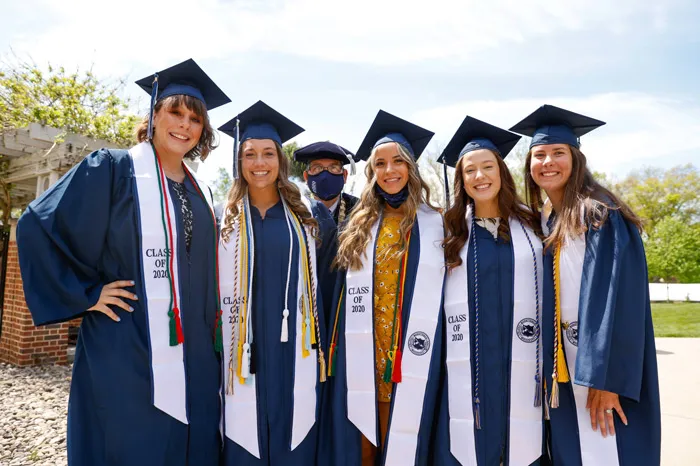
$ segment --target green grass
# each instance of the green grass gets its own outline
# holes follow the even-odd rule
[[[652,311],[654,328],[656,337],[675,337],[696,338],[700,337],[700,303],[652,303]]]

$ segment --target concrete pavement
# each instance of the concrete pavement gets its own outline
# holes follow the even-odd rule
[[[662,466],[700,466],[700,338],[656,338],[656,345],[659,370],[662,421]]]

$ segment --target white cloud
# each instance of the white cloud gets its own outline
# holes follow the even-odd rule
[[[436,141],[444,143],[448,141],[466,114],[505,128],[512,126],[545,102],[605,121],[606,125],[582,137],[582,150],[587,156],[591,167],[596,170],[619,174],[625,174],[631,169],[646,165],[665,165],[668,158],[680,154],[696,154],[695,159],[687,159],[697,161],[700,153],[700,139],[695,136],[700,133],[700,105],[696,102],[683,101],[668,97],[639,93],[607,93],[581,97],[553,97],[545,100],[528,98],[511,100],[470,101],[417,112],[413,117],[414,121],[436,131]]]
[[[422,0],[355,0],[347,3],[322,0],[262,0],[258,1],[174,0],[105,2],[92,0],[34,0],[34,11],[49,19],[48,26],[24,36],[13,45],[39,59],[63,63],[90,62],[120,66],[146,63],[151,67],[192,56],[202,59],[234,56],[238,52],[253,50],[271,51],[337,61],[379,64],[403,64],[428,59],[446,59],[463,60],[479,52],[541,36],[559,40],[567,31],[586,31],[593,34],[639,30],[649,28],[664,29],[669,9],[688,0],[664,0],[648,4],[633,0],[590,0],[584,3],[577,0],[491,0],[436,0],[426,3]]]

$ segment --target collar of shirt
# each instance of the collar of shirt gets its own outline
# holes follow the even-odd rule
[[[334,204],[330,206],[329,210],[331,214],[334,214],[336,210],[338,207],[340,200],[342,196],[342,192],[338,197]]]

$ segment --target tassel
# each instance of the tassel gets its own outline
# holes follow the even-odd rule
[[[184,343],[184,336],[182,326],[179,309],[176,307],[174,307],[173,312],[174,312],[176,327],[177,340],[178,344],[180,344]]]
[[[168,312],[169,320],[169,346],[178,346],[177,332],[177,328],[174,311],[172,309]]]
[[[226,393],[228,395],[234,395],[234,386],[235,372],[233,368],[233,360],[232,357],[229,361],[228,374],[227,388]]]
[[[241,377],[246,380],[250,375],[250,345],[246,342],[243,346],[242,362],[241,369]]]
[[[545,386],[544,395],[544,412],[545,420],[550,420],[550,409],[548,399],[548,392],[546,387]]]
[[[392,376],[394,355],[392,351],[388,351],[388,358],[383,376],[383,383],[387,383],[391,382]]]
[[[553,379],[550,405],[552,409],[555,409],[559,407],[559,391],[558,382],[555,375]]]
[[[328,376],[331,377],[335,375],[336,361],[336,343],[332,343],[329,352],[329,359]]]
[[[542,395],[541,390],[541,384],[540,379],[538,375],[536,375],[535,378],[535,382],[536,382],[535,386],[534,407],[540,407],[542,403],[542,398],[541,400]]]
[[[217,318],[215,326],[215,337],[214,344],[216,352],[221,354],[223,351],[223,347],[222,324],[222,312],[220,309],[217,314]]]
[[[393,368],[391,381],[395,383],[402,383],[402,354],[401,350],[397,349],[395,353],[394,362],[394,366]]]
[[[288,321],[289,311],[288,309],[284,309],[283,314],[282,326],[281,331],[281,337],[280,341],[284,343],[288,342]]]
[[[251,342],[250,346],[251,350],[250,351],[250,374],[252,375],[256,374],[256,344]]]
[[[475,398],[474,402],[475,406],[474,408],[475,412],[474,418],[476,426],[476,427],[479,431],[481,429],[480,414],[480,402],[479,398]]]
[[[320,348],[318,351],[319,357],[319,367],[320,365],[319,372],[320,372],[319,376],[319,380],[321,383],[325,383],[327,379],[326,376],[326,364],[325,357],[323,352]]]

